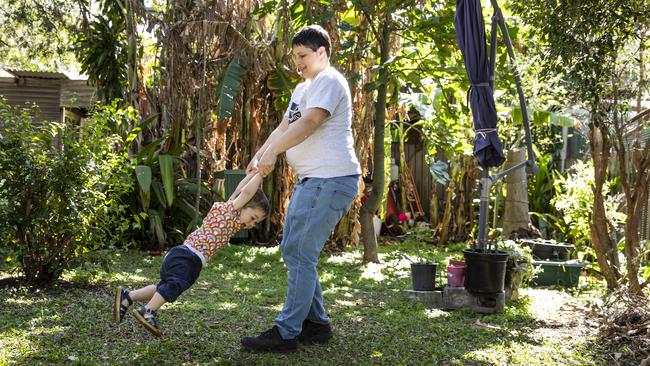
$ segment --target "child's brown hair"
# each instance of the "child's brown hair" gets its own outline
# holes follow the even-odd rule
[[[261,210],[266,217],[270,214],[270,203],[268,199],[264,193],[262,189],[258,189],[250,201],[245,204],[242,208],[248,208],[257,209]]]

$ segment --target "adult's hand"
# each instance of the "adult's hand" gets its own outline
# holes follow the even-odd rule
[[[246,175],[259,172],[258,171],[258,166],[259,162],[256,156],[253,156],[252,160],[249,163],[246,169]]]
[[[277,160],[277,155],[273,153],[271,148],[268,148],[259,160],[258,165],[258,172],[262,177],[266,177],[274,168],[275,164]]]

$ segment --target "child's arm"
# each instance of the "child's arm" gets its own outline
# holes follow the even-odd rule
[[[232,194],[228,199],[227,201],[230,201],[235,199],[245,185],[253,178],[255,174],[247,174],[246,177],[242,179]]]
[[[234,199],[233,204],[233,209],[238,210],[248,203],[255,194],[262,183],[263,179],[259,174],[250,175],[251,177],[241,190],[238,196]]]

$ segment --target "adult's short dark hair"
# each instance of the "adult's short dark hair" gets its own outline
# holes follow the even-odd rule
[[[268,199],[264,193],[262,189],[258,189],[254,195],[249,202],[244,205],[243,208],[248,208],[257,209],[261,210],[267,217],[270,213],[270,203]]]
[[[319,47],[324,47],[329,58],[331,51],[331,43],[329,35],[325,29],[318,25],[310,25],[301,29],[292,39],[292,46],[301,45],[310,49],[313,51],[317,51]]]

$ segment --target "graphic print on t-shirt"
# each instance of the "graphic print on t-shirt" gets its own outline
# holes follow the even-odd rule
[[[288,123],[290,124],[294,122],[300,118],[301,117],[301,113],[298,108],[299,108],[298,104],[292,101],[290,106],[289,111]]]

